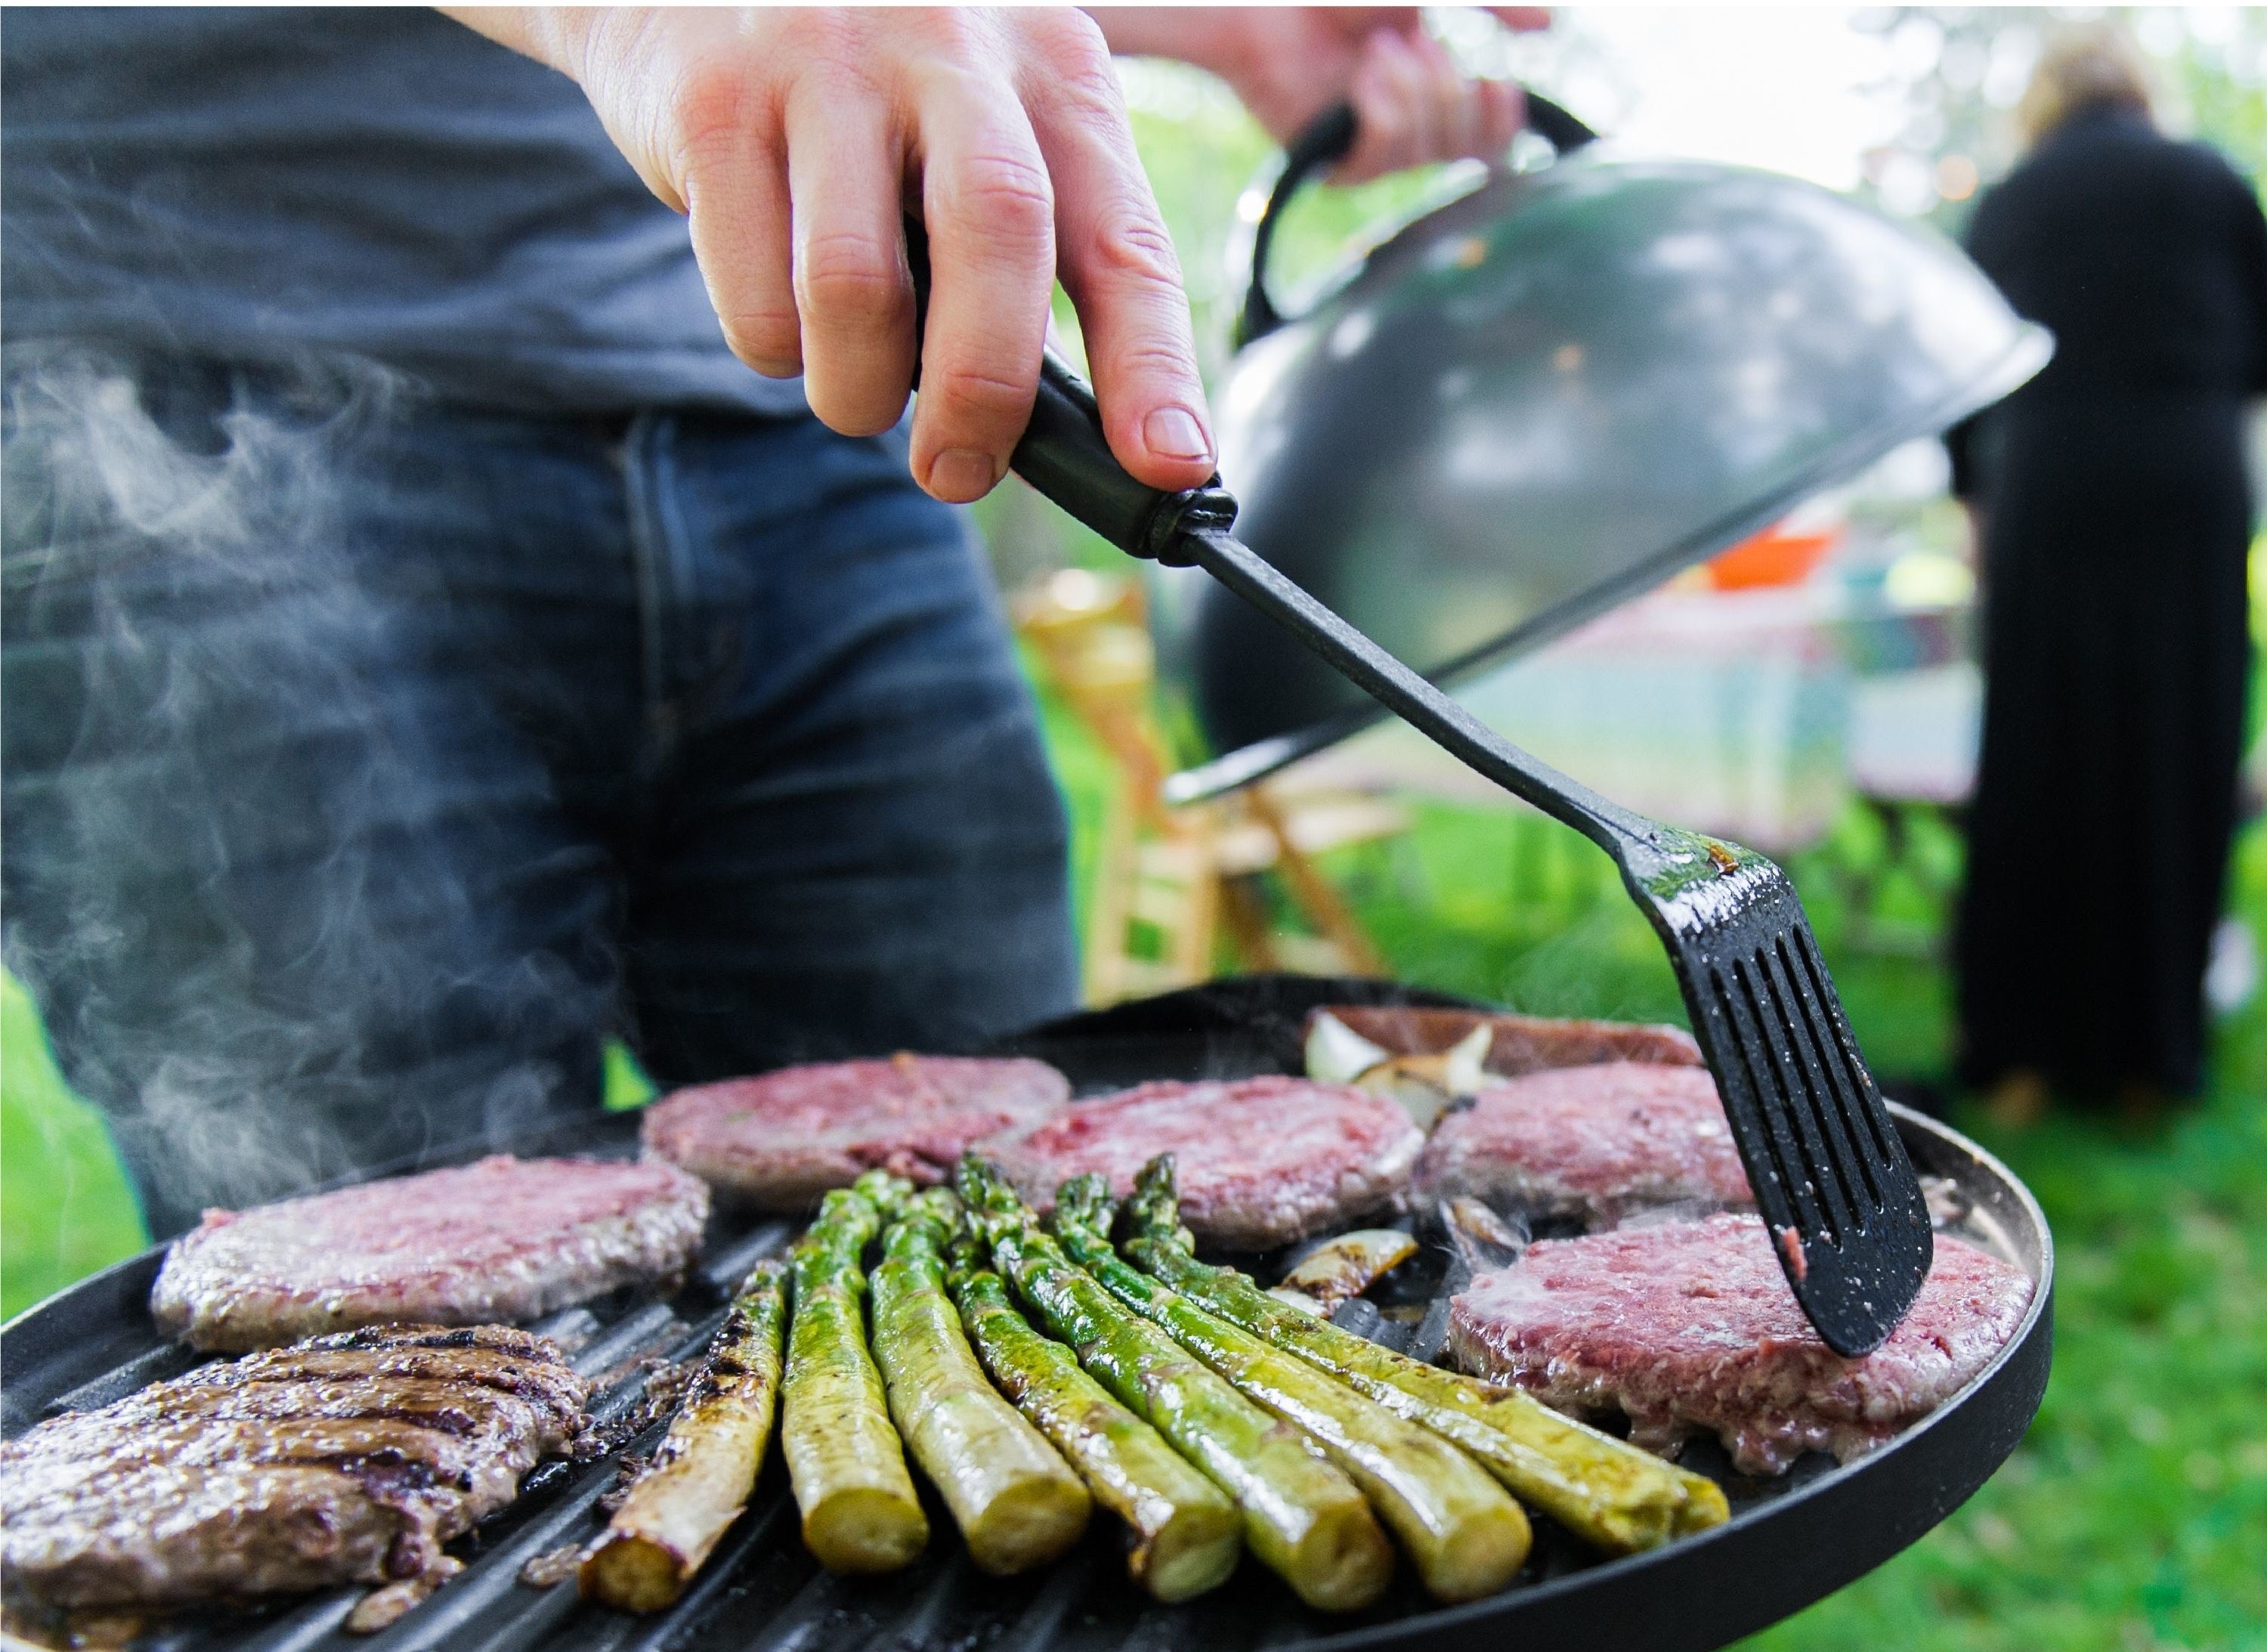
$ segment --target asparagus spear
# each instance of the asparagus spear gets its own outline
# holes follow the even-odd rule
[[[980,1570],[1009,1575],[1056,1559],[1077,1541],[1087,1527],[1092,1503],[1085,1485],[1038,1430],[995,1391],[972,1352],[944,1286],[943,1249],[958,1221],[957,1201],[942,1189],[901,1200],[884,1237],[885,1256],[871,1274],[872,1345],[886,1385],[891,1413],[917,1462],[943,1497]]]
[[[1393,1414],[1310,1364],[1275,1348],[1131,1267],[1114,1253],[1107,1236],[1116,1212],[1103,1177],[1087,1175],[1065,1183],[1057,1194],[1053,1231],[1067,1254],[1126,1305],[1152,1320],[1270,1413],[1305,1431],[1361,1487],[1413,1560],[1429,1592],[1444,1600],[1466,1601],[1493,1592],[1509,1582],[1528,1553],[1531,1532],[1522,1510],[1481,1469],[1442,1437]]]
[[[1516,1390],[1478,1381],[1420,1362],[1278,1302],[1237,1270],[1200,1264],[1179,1237],[1170,1155],[1152,1161],[1139,1176],[1128,1210],[1137,1236],[1126,1245],[1126,1253],[1163,1282],[1276,1347],[1298,1355],[1406,1420],[1421,1424],[1467,1450],[1510,1490],[1586,1541],[1616,1554],[1637,1551],[1720,1524],[1729,1516],[1725,1494],[1713,1482],[1558,1413]]]
[[[1390,1582],[1393,1550],[1355,1485],[1311,1450],[1302,1434],[1269,1416],[1160,1331],[1125,1308],[1066,1257],[996,1170],[972,1154],[959,1166],[959,1188],[972,1223],[987,1244],[994,1264],[1057,1337],[1073,1347],[1085,1369],[1241,1505],[1245,1542],[1256,1557],[1283,1577],[1306,1604],[1322,1610],[1354,1610],[1374,1602]]]
[[[613,1516],[606,1532],[580,1563],[577,1582],[582,1594],[626,1612],[650,1612],[674,1604],[726,1529],[743,1513],[768,1445],[781,1378],[782,1331],[786,1318],[783,1266],[766,1260],[749,1274],[664,1441]]]
[[[887,1407],[882,1384],[867,1348],[861,1308],[866,1285],[859,1258],[879,1225],[872,1202],[855,1193],[838,1189],[825,1194],[819,1216],[792,1254],[793,1315],[783,1388],[782,1445],[802,1517],[804,1541],[823,1565],[840,1572],[886,1572],[908,1564],[925,1547],[928,1532]]]
[[[1158,1432],[1119,1404],[1082,1369],[1070,1349],[1035,1331],[1010,1303],[1002,1278],[984,1264],[981,1245],[963,1229],[951,1245],[947,1280],[971,1340],[994,1383],[1079,1470],[1094,1498],[1125,1521],[1131,1533],[1126,1562],[1129,1575],[1156,1597],[1169,1603],[1192,1597],[1221,1584],[1233,1571],[1243,1547],[1237,1508],[1221,1489],[1173,1451]]]

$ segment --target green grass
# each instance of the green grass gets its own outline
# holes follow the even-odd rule
[[[2153,1131],[2071,1116],[2008,1134],[1962,1110],[1955,1120],[2008,1160],[2041,1197],[2061,1247],[2056,1369],[2037,1423],[2007,1466],[1964,1509],[1874,1575],[1751,1642],[1772,1652],[2076,1652],[2267,1647],[2267,1001],[2223,1026],[2212,1086],[2200,1105]],[[1410,839],[1333,863],[1401,977],[1543,1010],[1679,1019],[1676,988],[1656,944],[1595,851],[1540,819],[1426,807]],[[143,1242],[99,1125],[62,1089],[21,991],[6,982],[0,993],[0,1295],[8,1314]],[[1854,816],[1827,846],[1793,863],[1853,1018],[1876,1066],[1888,1075],[1941,1076],[1948,1029],[1943,973],[1919,951],[1865,946],[1847,889],[1882,858],[1879,831]],[[1939,828],[1916,841],[1921,876],[1890,879],[1867,903],[1868,933],[1910,940],[1941,926],[1941,892],[1956,873],[1957,845]],[[1050,716],[1082,865],[1099,822],[1103,768],[1065,721]],[[2253,828],[2239,847],[2237,909],[2267,934],[2267,830]],[[617,1100],[635,1095],[642,1076],[619,1050],[610,1064]]]
[[[0,975],[0,1314],[9,1317],[83,1275],[141,1250],[147,1242],[137,1209],[101,1125],[92,1111],[68,1093],[54,1067],[34,1008],[17,981]]]

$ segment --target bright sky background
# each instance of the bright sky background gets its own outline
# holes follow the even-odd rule
[[[2037,33],[2083,8],[2029,11],[2034,27],[2005,31],[1989,51],[1956,44],[1948,58],[1942,29],[1927,18],[1910,17],[1890,30],[1857,26],[1862,8],[1823,4],[1766,7],[1560,6],[1550,32],[1507,41],[1485,20],[1439,11],[1439,25],[1488,67],[1523,73],[1558,89],[1574,110],[1619,139],[1650,151],[1768,167],[1844,190],[1858,183],[1868,152],[1895,143],[1909,112],[1904,88],[1938,68],[1999,109],[2012,107],[2032,69]],[[2231,40],[2240,27],[2238,7],[2164,7],[2139,13],[2133,26],[2146,48],[2161,54],[2186,36],[2207,41]],[[1880,179],[1891,205],[1919,211],[1933,195],[1901,190],[1887,177]]]
[[[1567,101],[1626,143],[1649,150],[1770,168],[1845,190],[1859,183],[1863,153],[1896,135],[1903,98],[1888,85],[1891,48],[1881,36],[1853,29],[1849,7],[1818,6],[1774,9],[1569,9],[1557,19],[1570,55],[1561,84]]]

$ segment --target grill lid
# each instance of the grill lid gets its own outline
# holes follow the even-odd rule
[[[1631,155],[1602,140],[1535,172],[1500,173],[1386,240],[1310,313],[1251,342],[1236,359],[1219,401],[1222,479],[1241,502],[1238,537],[1405,662],[1458,679],[1537,645],[1766,525],[1804,498],[2006,394],[2043,366],[2051,346],[1955,246],[1925,225],[1894,221],[1820,187],[1756,169]],[[1382,716],[1318,661],[1207,578],[1168,573],[1159,606],[1169,665],[1188,679],[1218,760],[1175,781],[1176,802],[1230,789]]]

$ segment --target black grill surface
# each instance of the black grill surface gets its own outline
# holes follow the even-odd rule
[[[835,1578],[805,1552],[776,1450],[750,1508],[676,1608],[646,1619],[582,1603],[571,1581],[545,1590],[519,1580],[526,1561],[595,1536],[621,1454],[649,1451],[664,1424],[656,1420],[598,1461],[539,1466],[517,1502],[456,1544],[466,1570],[385,1632],[357,1637],[341,1627],[357,1595],[343,1592],[246,1610],[197,1612],[151,1623],[135,1645],[150,1652],[392,1652],[715,1648],[737,1652],[1230,1652],[1277,1648],[1516,1647],[1522,1652],[1703,1648],[1724,1644],[1826,1595],[1908,1545],[1966,1499],[2011,1451],[2036,1410],[2051,1359],[2051,1243],[2036,1206],[2004,1166],[1945,1127],[1900,1110],[1899,1128],[1922,1174],[1948,1178],[1971,1209],[1956,1230],[2022,1265],[2039,1284],[2022,1328],[1977,1384],[1914,1430],[1845,1468],[1816,1454],[1767,1483],[1737,1476],[1710,1442],[1684,1459],[1725,1485],[1735,1516],[1727,1526],[1651,1553],[1603,1562],[1537,1518],[1533,1556],[1515,1585],[1495,1597],[1453,1608],[1436,1608],[1407,1574],[1368,1612],[1338,1617],[1311,1612],[1249,1557],[1229,1584],[1194,1603],[1160,1606],[1126,1582],[1119,1528],[1099,1512],[1084,1546],[1060,1563],[1020,1579],[991,1579],[972,1568],[944,1511],[932,1501],[930,1552],[911,1569],[883,1578]],[[1054,1023],[999,1046],[1053,1060],[1085,1095],[1147,1078],[1239,1076],[1298,1069],[1300,1024],[1310,1007],[1332,1002],[1463,1003],[1381,983],[1261,977],[1222,983]],[[57,1412],[99,1406],[202,1360],[158,1340],[145,1306],[161,1253],[153,1251],[82,1281],[0,1329],[0,1395],[9,1436]],[[656,1362],[696,1357],[721,1323],[729,1290],[757,1259],[787,1247],[791,1224],[722,1213],[712,1221],[696,1273],[671,1296],[627,1291],[539,1321],[602,1386],[592,1407],[601,1428],[637,1418]],[[506,1145],[517,1152],[635,1153],[635,1121],[620,1116]],[[1439,1297],[1456,1281],[1447,1257],[1430,1253],[1412,1289]],[[1414,1328],[1415,1351],[1428,1352],[1429,1323]]]

